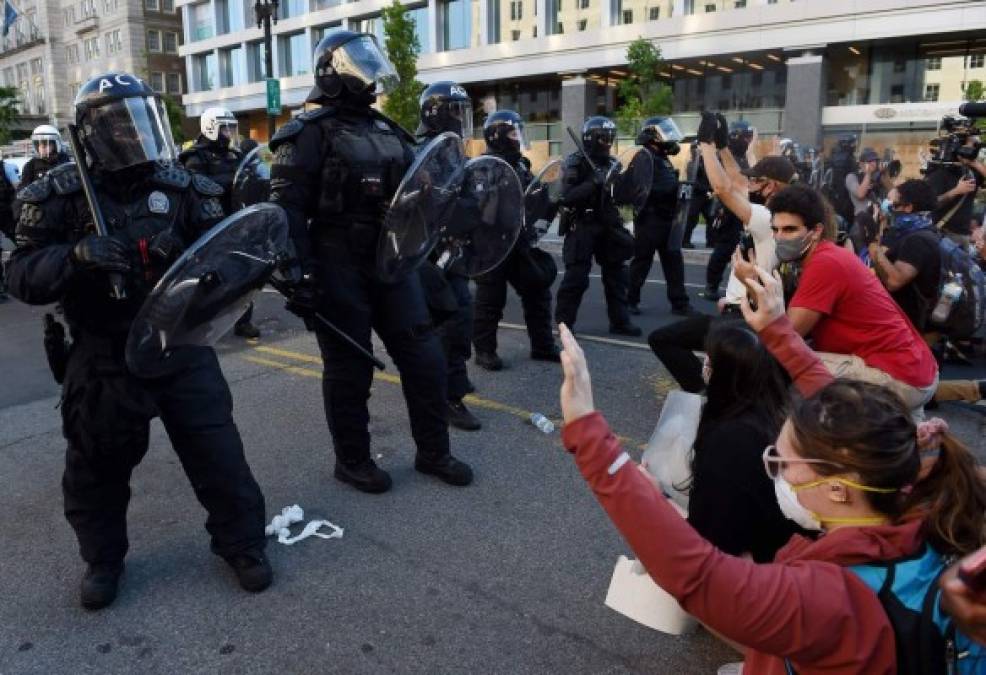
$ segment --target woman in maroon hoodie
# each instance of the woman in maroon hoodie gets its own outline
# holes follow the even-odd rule
[[[876,385],[832,379],[784,317],[779,283],[763,273],[756,313],[746,306],[747,318],[808,399],[796,403],[775,444],[765,449],[764,462],[784,514],[804,527],[824,533],[816,540],[795,535],[771,564],[761,564],[724,554],[698,535],[629,459],[600,413],[594,410],[589,375],[583,353],[568,329],[561,325],[565,379],[561,389],[565,447],[575,454],[577,465],[600,502],[653,579],[705,625],[747,649],[744,672],[750,675],[783,675],[790,667],[801,675],[820,673],[887,675],[897,672],[893,630],[878,598],[847,566],[896,559],[915,553],[926,540],[943,553],[969,553],[983,544],[986,488],[970,453],[954,439],[944,438],[936,464],[920,483],[917,432],[907,408],[894,394]]]

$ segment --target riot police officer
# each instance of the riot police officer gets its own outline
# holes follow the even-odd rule
[[[431,260],[419,267],[433,321],[437,325],[446,359],[448,383],[447,395],[448,419],[450,424],[460,429],[472,431],[481,429],[481,423],[463,403],[463,396],[475,390],[468,377],[466,363],[471,355],[471,341],[473,318],[473,298],[462,259],[457,259],[443,269],[435,264],[436,251]],[[422,144],[444,132],[452,132],[464,139],[472,138],[473,118],[471,100],[463,87],[452,81],[441,81],[429,85],[420,96],[420,124],[415,134]]]
[[[231,564],[244,590],[261,591],[271,583],[272,571],[264,553],[265,501],[245,459],[241,439],[233,421],[231,395],[214,351],[210,347],[186,346],[171,348],[169,375],[140,379],[129,373],[123,356],[129,328],[149,291],[183,247],[222,218],[221,187],[206,177],[192,174],[171,161],[176,155],[163,103],[148,85],[133,75],[113,72],[96,76],[82,86],[75,101],[76,121],[89,160],[97,199],[110,233],[103,237],[93,234],[93,222],[75,162],[61,165],[17,193],[22,205],[16,233],[17,246],[10,263],[11,294],[32,305],[60,302],[73,339],[72,350],[53,359],[55,378],[64,377],[61,410],[68,445],[63,483],[65,515],[75,531],[87,569],[81,584],[81,604],[90,610],[104,607],[115,599],[128,547],[126,518],[131,473],[147,451],[150,419],[159,415],[199,501],[205,506],[212,550]],[[118,277],[126,298],[111,297],[111,278]]]
[[[607,173],[615,160],[609,154],[616,135],[616,125],[607,117],[597,116],[588,119],[583,125],[582,142],[587,156],[578,150],[567,157],[565,163],[564,187],[561,199],[562,210],[559,231],[564,236],[563,255],[565,271],[556,300],[555,323],[563,322],[573,329],[582,297],[589,284],[593,255],[601,268],[611,334],[639,336],[642,330],[630,321],[628,307],[628,270],[626,262],[633,254],[633,237],[624,227],[617,207],[604,193]]]
[[[476,303],[474,329],[475,360],[478,366],[495,371],[503,368],[503,362],[497,354],[497,330],[506,302],[508,281],[520,297],[530,341],[532,359],[559,362],[559,350],[553,338],[551,322],[551,287],[556,269],[550,256],[546,258],[554,273],[543,275],[529,273],[531,267],[542,262],[531,254],[531,248],[536,244],[536,235],[523,229],[517,241],[504,261],[492,270],[476,279]],[[512,110],[499,110],[490,114],[484,122],[484,136],[488,154],[499,157],[507,162],[513,167],[525,189],[534,179],[530,169],[530,161],[521,153],[527,146],[522,117]],[[546,284],[539,277],[545,277]]]
[[[20,186],[25,187],[37,179],[42,177],[53,168],[70,160],[69,155],[65,152],[59,132],[55,127],[47,124],[36,127],[31,135],[31,140],[34,156],[26,162],[21,172]]]
[[[200,119],[200,134],[195,143],[180,153],[179,160],[184,167],[190,171],[208,176],[222,187],[223,191],[221,201],[225,213],[231,213],[235,210],[232,204],[232,187],[234,178],[243,156],[239,142],[238,123],[235,117],[229,110],[218,107],[210,107],[204,111]],[[234,334],[254,340],[260,336],[260,330],[252,323],[253,303],[234,326]]]
[[[737,216],[720,205],[721,212],[714,220],[715,227],[707,227],[707,238],[711,238],[713,250],[709,258],[706,271],[706,288],[698,294],[706,300],[717,302],[722,296],[719,287],[732,255],[739,243],[743,229],[743,224]],[[755,129],[744,119],[730,123],[727,147],[741,169],[749,168],[747,152],[755,134]]]
[[[397,75],[372,35],[337,30],[319,41],[314,54],[315,86],[307,99],[322,107],[301,115],[278,130],[270,145],[275,155],[271,175],[271,201],[286,209],[304,276],[287,307],[310,321],[315,310],[334,321],[339,328],[364,347],[371,350],[371,330],[376,331],[399,369],[417,451],[415,469],[456,485],[468,485],[472,479],[471,469],[450,454],[447,418],[446,369],[440,342],[432,327],[419,276],[415,273],[393,283],[383,283],[376,269],[375,256],[382,221],[390,200],[414,156],[415,139],[371,106],[377,95],[395,83]],[[371,459],[368,407],[373,368],[367,360],[354,358],[346,344],[313,322],[324,363],[323,384],[325,411],[336,454],[335,477],[369,493],[389,490],[392,479]]]
[[[668,158],[681,152],[679,144],[683,137],[673,119],[664,115],[645,120],[635,141],[653,157],[654,169],[653,182],[645,205],[636,216],[634,228],[635,248],[634,256],[630,264],[628,300],[631,314],[638,314],[641,291],[651,268],[655,251],[658,254],[666,283],[667,296],[674,315],[687,316],[693,312],[684,284],[684,260],[680,247],[672,246],[669,240],[677,207],[679,183],[677,171]]]

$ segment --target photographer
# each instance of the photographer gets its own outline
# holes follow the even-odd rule
[[[845,185],[853,206],[853,215],[869,210],[873,204],[879,203],[882,197],[881,174],[879,156],[876,151],[871,148],[865,148],[861,154],[859,160],[859,170],[848,174],[845,179]]]
[[[976,194],[986,181],[986,166],[978,158],[982,145],[977,129],[969,119],[945,117],[941,126],[950,133],[932,143],[935,150],[935,159],[930,162],[927,170],[926,179],[937,195],[937,208],[933,215],[935,224],[944,234],[963,246],[969,246],[971,232],[970,227]]]

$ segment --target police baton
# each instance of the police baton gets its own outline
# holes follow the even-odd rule
[[[89,172],[83,148],[76,125],[68,124],[69,137],[86,200],[93,219],[97,235],[103,237],[108,236],[109,233],[98,202]],[[111,289],[111,296],[115,299],[125,299],[126,295],[121,274],[117,273],[110,273],[109,278]]]
[[[576,145],[583,158],[594,172],[599,170],[599,169],[589,156],[581,141],[571,128],[566,126],[566,130]]]

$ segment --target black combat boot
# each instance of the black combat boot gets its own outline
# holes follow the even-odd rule
[[[109,606],[117,596],[120,579],[124,570],[124,563],[122,561],[115,563],[98,563],[89,566],[81,582],[81,605],[88,610],[97,610]]]
[[[642,330],[637,326],[631,322],[628,321],[627,323],[620,325],[611,324],[608,331],[612,334],[626,336],[636,337],[642,335]]]
[[[254,593],[263,591],[271,585],[273,577],[272,568],[264,552],[247,552],[223,558],[234,571],[240,584],[243,589]]]
[[[489,371],[497,371],[502,370],[504,366],[503,362],[495,352],[485,352],[477,351],[474,358],[475,364]]]
[[[431,459],[418,454],[415,460],[415,469],[422,473],[435,476],[447,484],[455,486],[467,486],[473,481],[473,472],[467,464],[456,459],[449,454],[440,459]]]
[[[462,430],[469,431],[478,431],[482,426],[480,422],[465,405],[461,399],[457,401],[447,401],[447,409],[448,421],[450,425]]]
[[[374,494],[384,493],[392,487],[392,481],[388,473],[378,467],[373,460],[369,458],[355,465],[347,465],[337,461],[335,465],[334,475],[336,479],[349,484],[364,492]]]
[[[552,344],[547,348],[532,349],[530,355],[532,360],[560,363],[560,349],[556,344]]]

